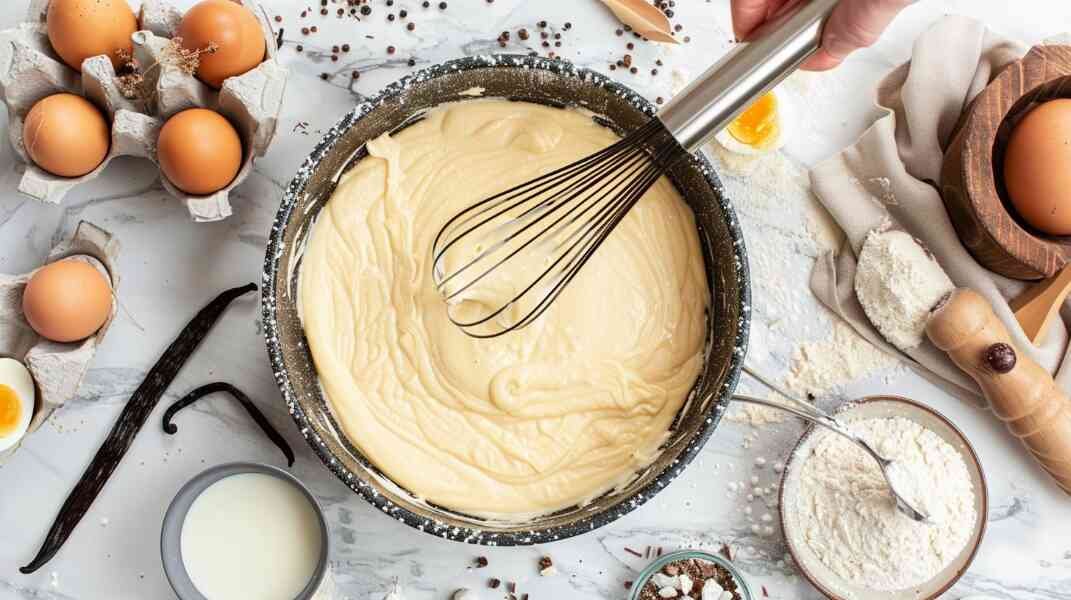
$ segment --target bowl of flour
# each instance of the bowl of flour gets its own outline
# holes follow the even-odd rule
[[[827,596],[836,600],[927,600],[937,598],[959,579],[973,560],[985,531],[988,500],[985,477],[975,452],[963,434],[944,416],[917,402],[895,396],[874,396],[847,405],[837,412],[837,418],[894,463],[892,475],[913,504],[931,516],[930,523],[917,523],[898,512],[876,463],[850,441],[825,428],[813,428],[803,435],[787,464],[781,486],[781,517],[789,551],[806,578]]]

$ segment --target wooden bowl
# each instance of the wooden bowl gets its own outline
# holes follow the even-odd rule
[[[952,222],[963,244],[982,265],[995,272],[1016,279],[1032,280],[1053,277],[1071,258],[1071,238],[1052,236],[1032,228],[1016,214],[1008,199],[1002,181],[1003,152],[1013,125],[1036,104],[1059,97],[1071,97],[1071,46],[1065,45],[1035,46],[1020,60],[1009,65],[980,93],[967,110],[946,152],[942,167],[940,191]]]

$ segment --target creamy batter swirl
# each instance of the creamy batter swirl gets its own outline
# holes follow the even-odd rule
[[[516,518],[581,504],[629,481],[654,459],[701,368],[709,294],[693,215],[669,180],[660,179],[627,216],[551,308],[528,328],[491,340],[470,338],[451,324],[431,278],[430,248],[437,232],[449,218],[470,204],[608,146],[618,138],[582,112],[501,100],[477,100],[441,106],[396,135],[384,135],[368,143],[369,155],[346,174],[316,221],[303,259],[300,287],[302,319],[316,366],[334,413],[349,439],[392,480],[425,500],[470,514]]]

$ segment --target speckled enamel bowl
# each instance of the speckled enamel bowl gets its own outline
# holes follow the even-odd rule
[[[421,502],[380,472],[342,432],[321,389],[296,306],[301,249],[319,210],[331,195],[340,175],[365,155],[364,142],[413,122],[425,110],[445,102],[471,99],[464,91],[483,87],[485,97],[503,97],[559,106],[580,106],[606,118],[606,124],[624,132],[640,126],[656,112],[654,106],[633,91],[601,75],[563,61],[523,56],[500,55],[464,58],[424,69],[391,85],[343,116],[321,141],[290,182],[270,232],[263,277],[262,308],[267,346],[274,375],[298,428],[325,465],[349,487],[386,514],[410,526],[447,539],[487,545],[527,545],[563,539],[602,527],[646,502],[673,480],[693,459],[714,430],[736,384],[745,351],[749,320],[749,289],[746,257],[740,227],[710,164],[702,156],[678,163],[669,175],[694,209],[712,293],[706,363],[690,398],[674,422],[671,436],[658,460],[622,489],[605,494],[589,503],[522,522],[490,521]]]

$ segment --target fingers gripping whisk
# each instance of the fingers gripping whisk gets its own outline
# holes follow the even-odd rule
[[[439,232],[433,245],[432,275],[438,292],[446,299],[449,319],[472,337],[495,337],[531,324],[553,303],[618,224],[675,159],[687,154],[656,118],[623,139],[601,151],[481,201],[454,216]]]

